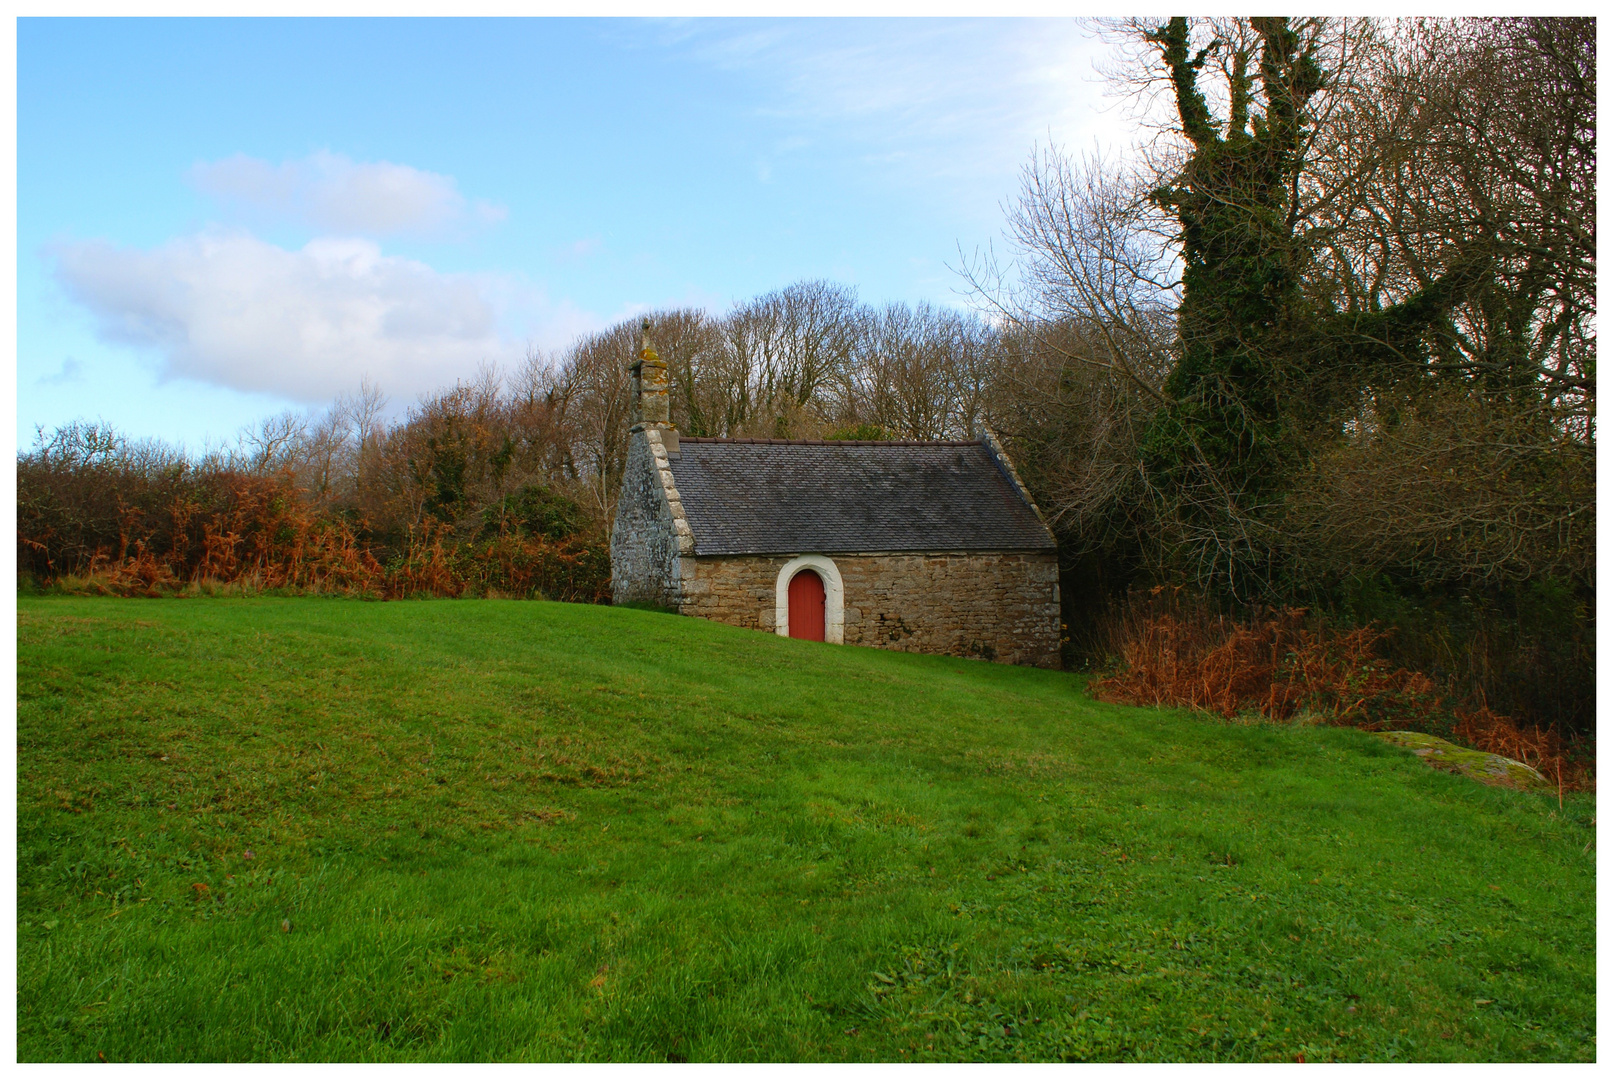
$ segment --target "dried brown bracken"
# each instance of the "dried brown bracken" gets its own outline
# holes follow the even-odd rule
[[[1503,755],[1531,766],[1565,790],[1594,789],[1594,766],[1587,746],[1565,740],[1555,728],[1526,728],[1484,706],[1448,705],[1429,676],[1393,666],[1376,656],[1374,648],[1389,632],[1370,626],[1333,630],[1320,621],[1308,621],[1304,609],[1284,608],[1237,620],[1180,602],[1180,590],[1156,589],[1117,624],[1112,647],[1118,658],[1117,670],[1091,682],[1093,696],[1117,703],[1189,707],[1231,718],[1253,714],[1282,722],[1306,715],[1321,722],[1372,730],[1435,729],[1476,750]]]

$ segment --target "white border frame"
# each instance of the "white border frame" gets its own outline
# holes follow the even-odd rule
[[[825,643],[843,644],[844,612],[844,589],[842,577],[834,561],[824,555],[801,555],[787,562],[780,571],[776,583],[776,605],[775,626],[778,636],[789,637],[789,585],[794,576],[803,569],[811,569],[818,572],[825,585]]]

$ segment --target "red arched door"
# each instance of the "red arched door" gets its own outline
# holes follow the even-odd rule
[[[790,580],[788,595],[788,623],[789,637],[822,642],[825,638],[825,588],[821,578],[814,570],[802,569]]]

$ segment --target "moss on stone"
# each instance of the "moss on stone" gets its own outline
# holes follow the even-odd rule
[[[1429,734],[1406,731],[1386,731],[1376,733],[1386,741],[1409,750],[1433,768],[1470,777],[1483,783],[1521,790],[1533,790],[1551,787],[1550,783],[1534,769],[1518,761],[1499,755],[1466,748]]]

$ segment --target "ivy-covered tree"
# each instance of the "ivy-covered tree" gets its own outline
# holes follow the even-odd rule
[[[1179,129],[1189,148],[1181,168],[1149,197],[1174,219],[1182,268],[1176,361],[1163,385],[1163,400],[1143,440],[1144,463],[1177,534],[1175,548],[1196,578],[1243,596],[1267,591],[1279,575],[1281,503],[1313,450],[1342,428],[1368,386],[1384,387],[1426,369],[1429,344],[1447,327],[1452,307],[1485,277],[1488,256],[1479,236],[1426,285],[1392,305],[1338,306],[1335,298],[1314,288],[1315,254],[1328,228],[1302,206],[1316,125],[1314,103],[1336,75],[1319,63],[1317,34],[1300,34],[1286,17],[1252,18],[1241,41],[1218,37],[1193,50],[1188,20],[1176,17],[1144,34],[1156,49],[1174,93]],[[1200,80],[1212,57],[1224,76],[1225,117],[1213,111]]]

